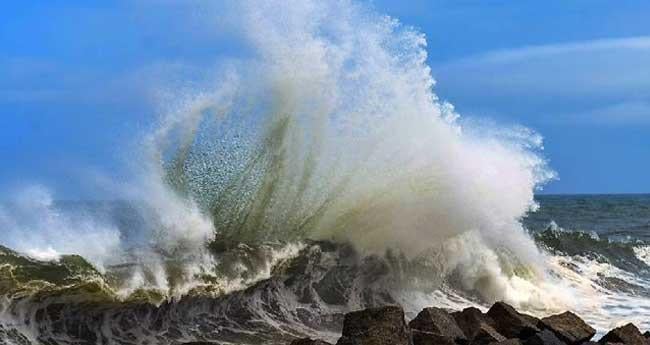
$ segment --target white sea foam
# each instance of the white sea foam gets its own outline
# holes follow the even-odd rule
[[[566,292],[573,301],[572,309],[602,333],[608,330],[626,323],[632,322],[642,329],[650,327],[647,318],[650,313],[650,301],[645,297],[634,292],[614,281],[613,286],[609,286],[605,280],[612,278],[624,283],[643,288],[650,286],[650,281],[630,272],[625,271],[605,262],[600,262],[593,259],[579,256],[570,257],[562,256],[548,257],[552,270],[562,278],[562,283],[567,287]]]
[[[650,267],[650,246],[646,245],[643,245],[639,246],[635,246],[633,249],[636,256],[636,257]]]

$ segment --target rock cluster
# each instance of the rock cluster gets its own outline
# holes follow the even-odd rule
[[[597,332],[579,317],[569,311],[540,319],[520,312],[504,302],[497,302],[485,313],[478,309],[471,307],[458,312],[434,307],[426,308],[407,324],[401,307],[395,306],[372,308],[346,314],[341,338],[337,341],[336,345],[611,345],[617,344],[630,345],[650,345],[650,332],[642,334],[636,326],[629,324],[613,329],[596,342],[591,340]],[[330,343],[306,338],[294,340],[290,345],[325,345]]]

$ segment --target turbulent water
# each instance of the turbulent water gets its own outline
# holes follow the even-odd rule
[[[40,261],[4,248],[0,250],[0,288],[4,296],[0,341],[22,344],[33,343],[122,343],[126,344],[167,343],[175,344],[204,339],[224,343],[283,343],[296,336],[309,335],[334,340],[340,331],[343,314],[347,311],[370,306],[398,303],[405,306],[410,317],[424,306],[435,305],[458,308],[470,305],[486,307],[493,301],[482,292],[468,289],[461,279],[463,273],[456,270],[442,274],[445,251],[437,251],[413,259],[392,250],[379,255],[361,253],[353,245],[328,241],[271,242],[253,245],[219,238],[212,243],[209,250],[215,258],[212,274],[172,300],[165,296],[168,292],[152,286],[135,290],[131,287],[136,272],[146,267],[133,253],[123,264],[104,264],[102,273],[79,256],[65,255],[54,261]],[[650,308],[650,243],[646,242],[650,223],[650,196],[538,196],[539,210],[526,217],[523,222],[544,253],[553,279],[575,300],[573,304],[542,307],[529,304],[529,311],[542,315],[554,312],[556,308],[571,307],[601,330],[626,321],[634,321],[646,328]],[[81,210],[97,219],[112,219],[118,230],[128,235],[145,224],[137,209],[124,202],[88,203],[66,203],[54,203],[52,209],[62,211]],[[183,266],[173,257],[166,257],[167,275],[178,273],[172,268]],[[531,277],[515,270],[510,274],[523,280]],[[491,279],[487,272],[483,279]]]
[[[426,40],[422,34],[362,4],[346,1],[303,1],[246,1],[215,5],[216,20],[242,45],[242,53],[235,57],[215,57],[215,67],[191,88],[160,87],[160,119],[137,141],[139,152],[130,152],[133,179],[109,184],[123,202],[61,202],[44,186],[32,186],[16,191],[0,209],[0,343],[93,344],[173,344],[201,340],[223,343],[280,343],[303,334],[335,339],[345,311],[398,302],[411,314],[430,304],[455,308],[504,300],[537,315],[571,308],[602,329],[623,321],[647,322],[647,273],[650,250],[644,243],[648,222],[648,197],[535,197],[535,192],[555,176],[542,155],[542,137],[526,128],[502,126],[475,119],[465,120],[433,93],[434,80],[426,63]]]

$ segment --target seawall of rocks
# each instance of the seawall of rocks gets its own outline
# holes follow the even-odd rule
[[[632,323],[611,330],[597,341],[592,341],[597,331],[579,317],[570,311],[540,319],[520,312],[506,303],[497,302],[485,313],[478,309],[471,307],[458,312],[434,307],[426,308],[407,324],[404,317],[404,312],[400,306],[388,306],[352,312],[345,315],[342,334],[336,345],[604,345],[608,344],[641,345],[650,345],[650,332],[643,333]],[[326,341],[306,338],[294,340],[290,345],[328,345]]]

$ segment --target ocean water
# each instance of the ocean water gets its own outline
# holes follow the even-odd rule
[[[524,220],[525,225],[530,231],[539,232],[546,230],[551,226],[573,231],[579,231],[587,233],[593,233],[604,238],[615,240],[633,242],[638,240],[647,241],[650,237],[650,194],[618,194],[594,195],[538,195],[534,198],[540,205],[540,209],[536,212],[530,213]]]
[[[282,343],[296,336],[310,335],[335,340],[339,333],[343,312],[369,306],[398,303],[404,306],[410,318],[423,307],[432,305],[456,309],[474,305],[484,309],[497,299],[464,284],[458,270],[443,271],[444,251],[411,259],[395,251],[379,255],[360,252],[353,245],[327,241],[270,242],[246,244],[218,238],[209,250],[214,258],[212,277],[178,294],[167,303],[154,271],[145,269],[150,264],[128,250],[120,254],[121,260],[106,264],[101,272],[81,259],[65,255],[42,262],[5,248],[0,251],[0,286],[5,297],[0,324],[0,339],[8,343],[37,343],[45,341],[64,344],[80,341],[141,344],[149,342],[174,343],[196,340],[206,340],[239,343]],[[552,279],[573,302],[565,305],[519,303],[518,308],[540,316],[571,308],[601,332],[630,320],[647,329],[650,312],[650,246],[647,241],[650,216],[650,195],[539,195],[534,198],[540,207],[523,218],[523,225],[547,259],[547,270]],[[139,249],[143,244],[132,235],[146,233],[147,224],[138,208],[127,202],[54,202],[49,211],[58,214],[71,214],[115,225],[124,239],[131,239]],[[180,272],[182,267],[173,256],[164,256],[166,272]],[[150,280],[149,284],[134,286],[134,279]],[[527,285],[521,283],[522,292],[529,293]]]
[[[619,268],[645,278],[648,272],[648,247],[650,232],[650,196],[646,194],[636,195],[553,195],[537,196],[536,199],[540,206],[538,211],[530,213],[523,221],[524,225],[539,242],[554,250],[571,255],[586,255],[599,258],[612,264]]]
[[[628,320],[637,323],[642,328],[650,327],[646,320],[650,314],[649,298],[650,292],[650,194],[636,195],[544,195],[535,197],[540,206],[538,211],[529,214],[524,220],[525,225],[543,248],[553,254],[553,258],[572,271],[588,279],[588,282],[574,276],[575,286],[580,285],[585,287],[577,289],[586,294],[585,305],[592,304],[584,309],[584,313],[591,314],[590,319],[599,326],[601,331]]]
[[[627,321],[650,329],[648,218],[648,196],[538,196],[534,193],[557,176],[543,154],[543,136],[527,128],[465,118],[434,93],[435,82],[427,62],[426,36],[365,4],[352,1],[285,0],[214,2],[215,10],[201,12],[228,26],[227,32],[247,50],[239,56],[214,56],[214,65],[201,81],[188,81],[187,87],[160,85],[159,119],[125,148],[132,177],[118,181],[102,181],[122,202],[61,202],[48,186],[31,185],[3,195],[6,200],[0,207],[0,344],[180,344],[197,340],[239,344],[282,344],[295,337],[309,335],[335,341],[345,312],[376,305],[401,304],[409,317],[429,305],[459,309],[470,305],[486,308],[499,299],[538,317],[572,309],[602,331]]]

